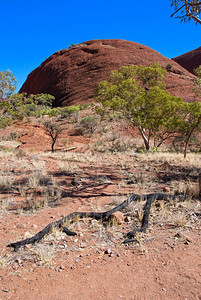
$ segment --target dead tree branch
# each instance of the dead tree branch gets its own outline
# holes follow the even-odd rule
[[[104,212],[73,212],[59,220],[49,224],[35,235],[33,237],[9,244],[8,247],[13,247],[14,251],[18,251],[19,248],[27,244],[33,244],[41,240],[44,236],[50,232],[52,228],[61,228],[67,235],[74,236],[77,234],[71,231],[66,227],[64,226],[67,221],[72,221],[76,218],[82,219],[83,218],[90,218],[98,220],[102,220],[103,222],[107,222],[112,213],[123,210],[124,208],[128,206],[131,202],[139,200],[147,200],[144,209],[144,213],[141,226],[140,228],[136,228],[133,230],[127,233],[127,239],[122,242],[127,243],[135,241],[134,239],[136,232],[145,232],[148,227],[149,217],[151,205],[155,200],[165,200],[176,199],[178,196],[168,194],[160,193],[153,193],[151,194],[147,194],[143,195],[133,194],[127,199],[112,209]],[[180,198],[184,196],[179,196]]]

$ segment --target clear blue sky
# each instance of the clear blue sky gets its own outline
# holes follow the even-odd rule
[[[142,1],[130,0],[119,1],[109,0],[76,0],[0,0],[0,26],[1,30],[0,47],[0,71],[11,70],[18,81],[18,89],[20,88],[29,73],[48,57],[55,52],[68,47],[68,45],[82,42],[93,39],[123,39],[140,43],[153,49],[170,58],[177,56],[201,46],[201,25],[195,25],[192,21],[180,24],[180,21],[169,17],[174,10],[170,6],[171,0],[146,0]]]

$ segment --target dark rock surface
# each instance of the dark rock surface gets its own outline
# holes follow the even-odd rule
[[[123,40],[98,40],[88,41],[68,49],[64,49],[55,53],[47,59],[37,68],[31,72],[19,92],[25,92],[29,94],[46,93],[54,95],[56,99],[54,104],[64,106],[80,103],[87,103],[93,101],[93,96],[99,82],[103,80],[107,80],[111,71],[119,68],[123,65],[136,64],[146,66],[158,62],[164,67],[167,67],[168,73],[166,76],[166,82],[168,91],[175,96],[182,96],[184,100],[189,100],[193,99],[193,95],[191,89],[193,75],[179,65],[174,61],[163,56],[159,53],[148,47],[137,43]]]
[[[200,47],[196,49],[195,49],[177,57],[173,58],[174,62],[175,61],[190,72],[193,73],[193,70],[201,65],[201,47]]]

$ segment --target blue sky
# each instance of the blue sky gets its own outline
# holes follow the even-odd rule
[[[11,70],[18,81],[17,87],[20,88],[29,73],[38,66],[48,57],[57,51],[66,48],[73,43],[75,44],[94,39],[123,39],[140,43],[153,49],[170,58],[177,56],[201,46],[201,25],[196,25],[192,22],[182,23],[178,20],[169,17],[174,10],[170,6],[171,0],[146,0],[142,1],[130,0],[119,1],[107,0],[81,0],[4,0],[0,0],[0,26],[1,30],[0,61],[0,71]]]

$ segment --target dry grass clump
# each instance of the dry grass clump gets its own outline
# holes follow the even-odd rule
[[[12,194],[18,192],[28,206],[26,208],[35,210],[36,209],[48,206],[48,202],[59,201],[61,198],[61,192],[52,176],[47,174],[46,163],[45,161],[41,161],[39,155],[33,155],[29,157],[16,159],[15,154],[11,153],[2,155],[0,152],[0,156],[2,156],[2,160],[0,160],[0,167],[3,171],[0,180],[0,189],[2,193]],[[5,206],[3,202],[1,206]]]
[[[105,152],[110,152],[114,153],[127,151],[132,150],[136,148],[135,142],[132,138],[124,137],[117,133],[108,133],[106,134],[105,134],[94,143],[93,150],[104,153]]]
[[[47,207],[49,203],[50,202],[55,201],[53,202],[58,202],[61,198],[61,192],[58,188],[55,181],[54,181],[52,176],[44,175],[45,173],[46,175],[46,170],[34,170],[31,175],[27,178],[25,178],[25,183],[18,186],[18,190],[23,198],[24,197],[25,197],[28,207],[28,209],[33,209],[33,210],[45,207]]]
[[[198,199],[199,197],[200,189],[199,191],[199,186],[197,182],[193,182],[189,180],[185,181],[187,182],[178,181],[180,182],[174,182],[172,183],[173,187],[174,193],[178,195],[180,194],[184,195],[189,198],[194,198]]]
[[[101,244],[105,243],[105,245],[110,245],[114,243],[121,238],[122,238],[122,234],[119,232],[118,227],[118,223],[114,220],[106,225],[105,223],[105,225],[100,221],[95,220],[91,220],[90,223],[89,230],[93,232],[92,236],[93,236],[96,241],[96,243],[97,247],[103,245]]]
[[[3,269],[7,266],[8,260],[6,256],[6,254],[1,253],[0,256],[0,269]]]
[[[3,211],[7,210],[9,206],[12,201],[12,199],[8,198],[3,198],[1,199],[0,197],[0,210],[4,210]]]
[[[44,197],[39,199],[38,197],[33,195],[32,193],[31,195],[30,195],[26,198],[27,202],[27,209],[30,209],[34,211],[38,209],[39,209],[43,208],[48,207],[48,198]]]
[[[53,227],[52,228],[49,234],[44,237],[45,240],[47,241],[58,240],[66,238],[66,234],[59,228]],[[65,225],[66,227],[66,224]]]
[[[128,158],[127,154],[123,153],[116,153],[108,155],[107,153],[97,153],[92,150],[93,151],[88,151],[84,153],[75,152],[77,153],[68,152],[62,153],[56,152],[52,154],[45,153],[40,157],[45,157],[47,156],[56,160],[60,165],[65,167],[65,164],[62,165],[62,162],[66,162],[70,164],[71,166],[70,162],[85,163],[90,163],[98,165],[114,166],[114,167],[118,166],[127,167],[129,166],[129,162],[133,162],[133,158],[128,159]],[[75,164],[74,167],[79,169]]]
[[[36,259],[39,265],[46,266],[51,266],[53,263],[53,261],[56,257],[57,253],[56,248],[54,245],[36,244],[36,245],[32,247],[31,252],[36,255]]]
[[[198,167],[200,164],[201,158],[201,154],[189,153],[185,159],[184,158],[182,153],[176,153],[162,152],[158,152],[156,153],[146,153],[138,154],[138,156],[141,161],[148,162],[163,163],[165,162],[173,164],[178,166],[182,166],[187,165],[193,167]]]
[[[74,164],[72,164],[68,162],[64,161],[58,161],[58,165],[62,172],[67,173],[73,173],[79,170],[79,167]]]
[[[176,213],[172,214],[172,220],[171,220],[173,225],[175,225],[177,227],[184,227],[188,224],[188,220],[189,221],[187,216],[185,212],[183,211],[177,211],[179,212],[174,212]]]
[[[6,175],[2,176],[0,178],[0,191],[6,190],[10,190],[12,186],[12,184],[14,180],[9,174],[8,176]]]

